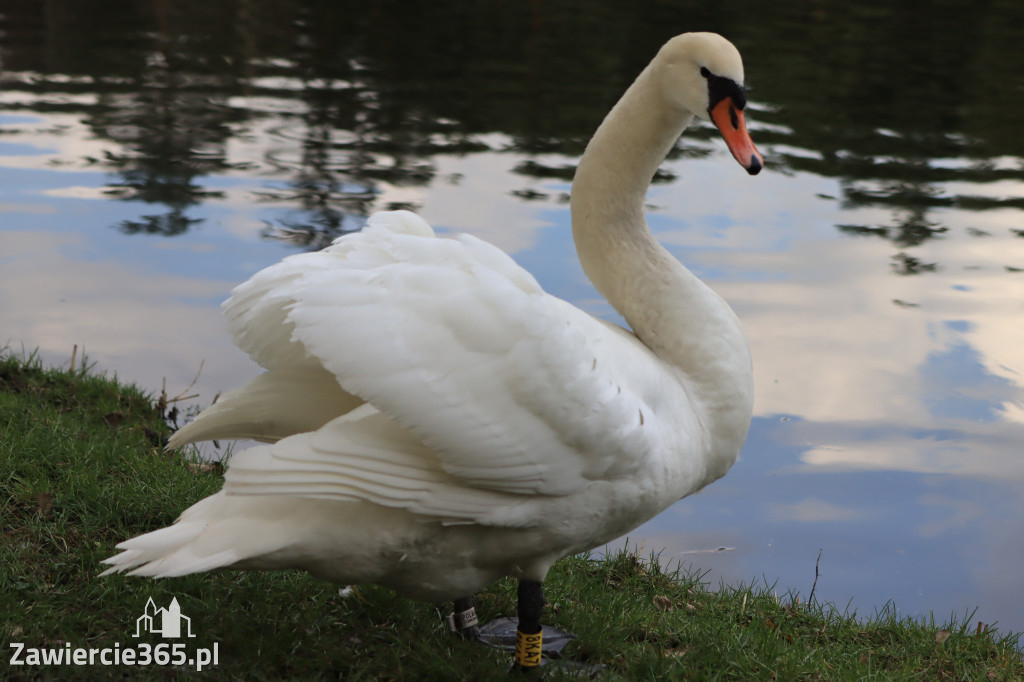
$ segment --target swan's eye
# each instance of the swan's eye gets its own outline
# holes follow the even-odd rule
[[[745,108],[746,98],[742,87],[734,79],[715,75],[702,66],[701,72],[708,81],[709,111],[723,99],[730,98],[734,106],[741,111]]]

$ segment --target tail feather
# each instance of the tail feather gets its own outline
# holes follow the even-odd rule
[[[222,491],[196,503],[185,511],[173,525],[121,542],[116,547],[122,552],[101,562],[110,566],[101,576],[119,573],[152,577],[174,577],[228,567],[242,561],[277,551],[295,539],[295,533],[288,534],[285,528],[276,526],[263,514],[287,518],[288,514],[279,508],[279,500],[272,503],[228,497]],[[261,528],[261,532],[253,533],[252,528]]]
[[[202,533],[207,524],[195,522],[178,523],[119,543],[116,547],[122,552],[101,562],[112,566],[99,575],[104,576],[116,573],[128,572],[132,575],[142,575],[156,577],[163,577],[171,575],[181,575],[206,569],[182,570],[182,565],[176,568],[181,572],[167,573],[159,569],[168,564],[171,558],[177,556]]]
[[[207,556],[197,556],[186,548],[182,548],[170,555],[143,565],[130,571],[129,575],[155,578],[176,577],[227,567],[238,562],[239,557],[236,551],[229,549]]]

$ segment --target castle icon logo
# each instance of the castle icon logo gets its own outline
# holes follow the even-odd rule
[[[145,606],[144,614],[136,619],[136,631],[133,637],[138,637],[145,633],[159,634],[164,638],[195,637],[191,629],[191,619],[181,614],[180,606],[176,598],[172,598],[170,605],[166,608],[157,608],[151,596]]]

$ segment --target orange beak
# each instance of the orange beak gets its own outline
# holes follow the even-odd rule
[[[731,97],[723,97],[709,112],[712,121],[719,130],[730,151],[738,163],[746,169],[749,174],[754,175],[760,171],[764,164],[763,158],[756,148],[746,128],[744,115],[742,110],[736,107]]]

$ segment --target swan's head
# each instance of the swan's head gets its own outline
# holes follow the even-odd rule
[[[673,38],[662,47],[653,65],[668,101],[697,116],[711,122],[718,128],[734,158],[751,174],[757,174],[763,166],[763,158],[754,145],[747,131],[743,112],[746,104],[743,66],[739,52],[728,40],[714,33],[688,33]]]

